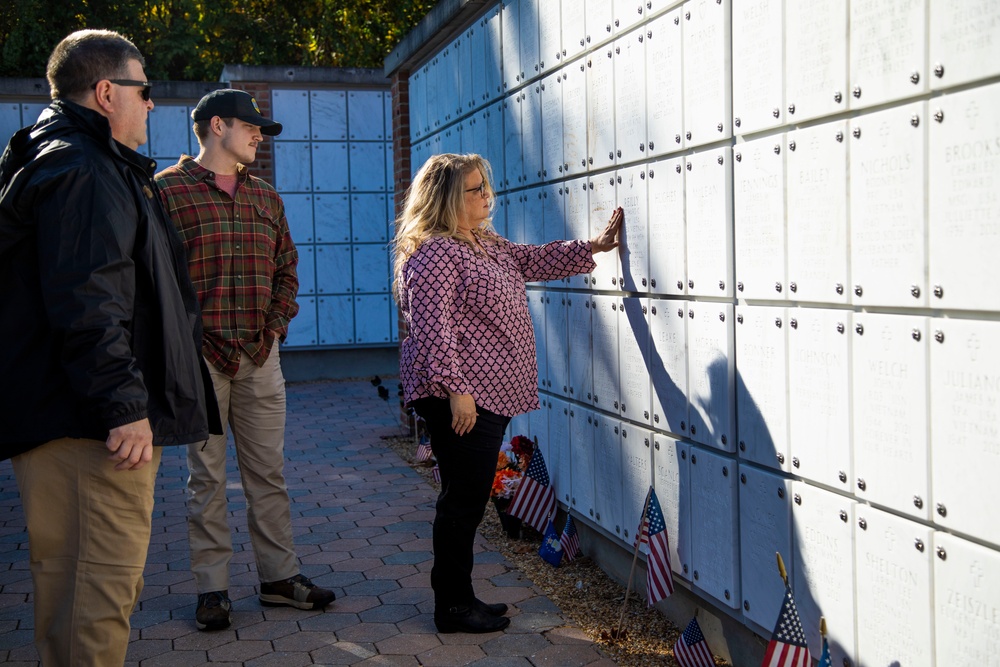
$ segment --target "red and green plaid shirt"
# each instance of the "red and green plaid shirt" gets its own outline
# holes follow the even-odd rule
[[[241,350],[246,352],[259,367],[265,362],[275,338],[284,340],[291,319],[298,311],[296,300],[298,285],[296,270],[298,256],[290,234],[281,198],[269,184],[249,174],[245,167],[240,166],[235,200],[216,184],[214,173],[204,168],[188,155],[155,176],[162,198],[182,238],[187,253],[190,276],[199,296],[204,328],[203,351],[207,361],[232,378],[238,370]]]

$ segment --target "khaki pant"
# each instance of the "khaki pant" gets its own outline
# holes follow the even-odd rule
[[[129,619],[144,585],[142,577],[150,538],[154,486],[162,449],[155,447],[151,463],[136,471],[116,471],[104,442],[69,438],[52,441],[16,457],[12,461],[27,522],[34,593],[35,644],[44,667],[121,666],[124,662],[130,634]]]
[[[299,570],[293,546],[289,498],[283,474],[284,458],[283,453],[286,403],[284,379],[281,372],[278,349],[275,343],[265,364],[258,368],[246,353],[241,355],[240,368],[235,378],[230,378],[209,364],[223,424],[233,429],[237,462],[247,503],[247,519],[260,582],[283,580],[296,575]],[[229,589],[229,566],[233,552],[226,493],[227,436],[211,436],[206,444],[189,445],[188,518],[191,566],[199,593]]]

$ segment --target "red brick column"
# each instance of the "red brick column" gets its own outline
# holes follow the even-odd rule
[[[393,74],[391,82],[392,109],[393,153],[394,160],[393,171],[393,179],[395,202],[395,208],[397,216],[401,212],[407,189],[410,183],[411,162],[410,157],[410,129],[408,84],[409,72],[405,70],[398,70]]]
[[[265,136],[264,141],[259,144],[256,159],[251,168],[252,173],[273,186],[275,185],[273,140]],[[263,116],[267,118],[272,118],[271,101],[271,91],[269,83],[248,82],[232,82],[231,84],[234,89],[244,90],[250,93],[256,101]]]
[[[393,155],[393,179],[395,211],[397,218],[402,210],[407,190],[411,181],[409,94],[408,88],[409,70],[397,70],[391,78]],[[403,421],[409,425],[410,433],[414,432],[415,425],[400,398],[400,410]],[[408,334],[406,323],[400,312],[398,319],[399,341],[404,340]]]

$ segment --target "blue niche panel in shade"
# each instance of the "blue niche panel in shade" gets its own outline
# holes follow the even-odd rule
[[[0,105],[0,137],[9,138],[18,130],[22,128],[26,123],[22,124],[21,117],[20,105],[16,103],[5,103]]]
[[[790,472],[791,466],[787,433],[788,426],[787,395],[787,331],[792,327],[786,326],[788,318],[784,308],[739,305],[736,309],[735,347],[738,370],[736,392],[740,457],[766,466]]]
[[[791,540],[791,482],[784,477],[749,466],[740,465],[739,469],[740,557],[743,608],[745,616],[763,627],[771,625],[778,616],[783,598],[784,586],[780,576],[763,576],[774,571],[776,550],[781,554],[790,576],[794,574]],[[803,589],[796,587],[796,591],[804,593]]]
[[[592,355],[593,377],[593,405],[602,410],[619,414],[619,390],[618,301],[615,297],[606,295],[591,296],[592,332],[593,350]]]
[[[539,84],[541,99],[541,128],[542,180],[552,180],[560,177],[565,171],[564,167],[563,126],[562,116],[563,112],[562,77],[564,71],[560,70],[545,77]]]
[[[568,506],[571,498],[571,463],[569,421],[570,404],[564,401],[556,399],[550,399],[545,402],[548,413],[548,448],[545,455],[545,459],[550,477],[550,482],[554,489],[557,501],[564,506]]]
[[[502,9],[500,20],[502,27],[502,61],[503,89],[509,91],[517,87],[522,82],[520,55],[520,44],[521,34],[519,28],[519,0],[502,0],[501,5]]]
[[[369,191],[382,192],[386,190],[386,144],[382,142],[351,142],[350,147],[350,191]]]
[[[653,433],[653,483],[664,517],[669,537],[670,559],[672,571],[687,580],[691,580],[691,527],[689,451],[691,446],[659,433]]]
[[[652,425],[656,429],[682,435],[688,433],[688,388],[686,320],[687,302],[651,299],[648,318],[650,329],[649,368],[651,385]]]
[[[354,244],[353,248],[354,262],[354,286],[356,292],[363,293],[387,292],[389,288],[388,282],[389,268],[389,251],[385,244]]]
[[[647,425],[651,424],[650,346],[650,329],[648,317],[648,299],[626,298],[619,300],[618,322],[619,362],[619,396],[621,415],[629,420]]]
[[[383,117],[385,106],[383,91],[350,91],[347,96],[349,124],[349,139],[354,140],[383,140],[385,136],[385,121]]]
[[[162,159],[183,154],[192,154],[191,143],[194,139],[187,106],[155,106],[149,114],[149,126],[148,141],[150,156],[162,160],[158,168],[164,168],[170,164]]]
[[[356,194],[351,196],[351,237],[354,242],[386,242],[390,220],[386,195],[378,194]]]
[[[388,294],[354,296],[355,335],[357,343],[391,343],[390,314],[389,310],[392,299]]]
[[[548,356],[546,350],[546,320],[545,291],[532,290],[527,293],[527,304],[531,317],[534,332],[537,367],[538,389],[546,390],[547,386],[548,373],[547,362]]]
[[[585,362],[592,357],[592,328],[590,299],[588,295],[570,293],[565,295],[567,312],[566,317],[567,323],[569,354],[568,359],[583,360],[583,362],[569,363],[568,376],[569,385],[568,396],[582,402],[591,402],[593,385],[592,365]]]
[[[393,140],[392,123],[392,98],[390,94],[384,94],[383,97],[384,117],[385,127],[385,138],[388,142]]]
[[[347,144],[343,142],[317,142],[312,144],[313,174],[313,182],[314,190],[318,192],[343,192],[348,190],[349,173]]]
[[[559,292],[547,292],[545,296],[545,328],[547,355],[547,376],[545,384],[547,390],[568,397],[569,383],[569,356],[568,317],[567,295]]]
[[[544,180],[543,175],[542,149],[543,143],[542,126],[541,85],[538,81],[523,90],[521,94],[521,126],[524,184],[538,183]]]
[[[343,345],[355,342],[354,327],[353,296],[325,296],[318,298],[319,332],[320,343],[324,345]]]
[[[737,468],[733,460],[697,447],[690,448],[690,490],[692,541],[692,577],[694,586],[711,596],[720,604],[735,609],[741,606],[739,547]]]
[[[595,510],[595,518],[598,524],[611,535],[620,539],[623,535],[622,515],[622,449],[621,436],[622,422],[615,418],[599,413],[594,413],[594,447],[591,455],[594,460]]]
[[[301,142],[287,142],[280,141],[274,143],[275,180],[275,187],[280,192],[310,192],[313,188],[313,180],[310,144]]]
[[[336,243],[349,242],[351,238],[351,226],[352,220],[349,197],[345,195],[329,194],[317,194],[314,199],[315,234],[317,243]]]
[[[344,244],[337,245],[316,245],[316,261],[317,289],[319,293],[324,294],[350,293],[354,291],[351,268],[351,246]]]
[[[284,346],[291,347],[305,347],[317,345],[318,341],[316,297],[299,297],[297,301],[299,305],[299,313],[290,321],[288,333]]]
[[[283,126],[282,132],[279,136],[278,141],[308,140],[310,136],[309,96],[307,91],[301,90],[273,90],[271,96],[273,118]]]
[[[522,109],[520,92],[503,99],[502,106],[504,149],[505,170],[498,175],[498,182],[501,175],[504,188],[516,188],[524,183],[524,169],[522,151],[521,115]]]
[[[522,82],[536,77],[540,70],[539,61],[539,8],[540,0],[518,0],[519,8],[518,14],[519,28],[519,46]],[[555,4],[550,1],[548,4]]]
[[[570,410],[570,423],[571,491],[570,508],[593,522],[595,516],[594,503],[594,431],[594,413],[575,404]]]
[[[299,259],[296,269],[299,282],[298,295],[311,295],[316,293],[315,247],[310,244],[308,245],[299,245],[297,248]]]
[[[621,537],[626,545],[631,548],[634,543],[642,518],[642,512],[646,496],[653,481],[652,466],[653,434],[648,430],[623,422],[621,436],[622,508],[622,530]],[[670,543],[674,542],[676,536],[668,534]]]
[[[347,139],[347,114],[346,93],[342,91],[312,91],[311,96],[311,139],[321,141],[342,141]]]
[[[301,194],[283,194],[282,198],[284,205],[285,214],[293,241],[296,245],[314,242],[313,213],[313,195]]]
[[[563,184],[550,184],[543,187],[541,191],[541,206],[532,217],[532,225],[540,227],[542,242],[547,242],[567,239],[565,215],[565,200]]]

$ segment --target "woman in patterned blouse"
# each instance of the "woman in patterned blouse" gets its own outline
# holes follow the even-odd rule
[[[515,244],[494,232],[489,219],[495,199],[488,163],[478,155],[441,154],[431,157],[418,171],[410,188],[395,239],[394,290],[409,332],[401,345],[400,362],[405,399],[426,422],[440,470],[442,489],[437,501],[433,533],[434,563],[430,578],[435,595],[435,624],[440,632],[493,632],[509,626],[506,604],[488,604],[476,599],[472,585],[473,543],[489,497],[502,438],[510,417],[539,408],[534,333],[527,305],[525,282],[559,279],[593,270],[593,254],[616,248],[624,214],[616,208],[603,231],[589,241],[555,241],[540,246]]]

